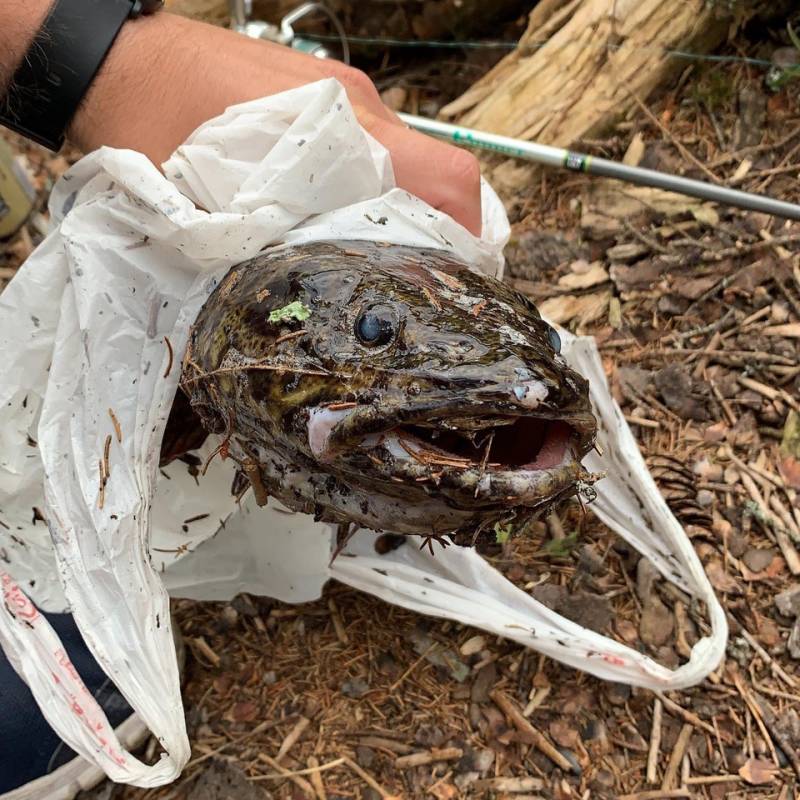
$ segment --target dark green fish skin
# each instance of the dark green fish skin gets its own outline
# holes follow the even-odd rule
[[[195,323],[184,363],[182,385],[205,428],[225,437],[224,451],[249,479],[261,504],[270,494],[292,509],[314,514],[318,519],[400,533],[430,535],[455,534],[456,541],[468,543],[498,522],[522,523],[557,499],[574,493],[585,474],[579,461],[593,445],[596,428],[585,380],[568,368],[556,350],[557,338],[529,300],[498,281],[473,272],[446,252],[359,241],[313,243],[276,249],[232,269],[208,299]],[[269,320],[293,309],[306,319]]]

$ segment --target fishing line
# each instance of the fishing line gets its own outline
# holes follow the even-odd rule
[[[322,43],[337,43],[346,42],[351,45],[395,47],[409,49],[498,49],[511,51],[517,49],[519,42],[488,40],[454,41],[436,40],[414,40],[385,37],[367,37],[346,34],[343,39],[340,35],[326,34],[304,33],[301,38]],[[611,51],[627,49],[637,52],[645,52],[677,58],[715,63],[739,63],[764,68],[780,67],[769,60],[732,55],[718,55],[697,53],[681,50],[666,50],[662,48],[641,46],[629,48],[623,44],[609,44],[604,48]],[[547,41],[539,41],[525,44],[521,49],[525,51],[530,50],[538,50],[551,43]]]

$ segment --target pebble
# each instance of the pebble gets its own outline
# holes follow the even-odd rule
[[[722,480],[724,472],[723,467],[719,464],[713,463],[706,457],[695,462],[692,469],[697,476],[707,481],[718,482]]]
[[[644,605],[639,628],[641,640],[646,644],[655,647],[659,647],[667,643],[671,638],[674,628],[674,615],[656,595],[651,595]]]
[[[356,677],[342,683],[341,690],[345,696],[357,699],[361,697],[369,691],[369,685],[362,678]]]
[[[707,508],[714,504],[715,496],[713,492],[707,489],[700,489],[696,495],[696,501],[699,506],[703,508]]]
[[[777,301],[772,303],[770,310],[770,319],[772,323],[781,324],[787,322],[789,318],[789,308],[787,303],[783,301]]]
[[[751,548],[746,551],[742,557],[743,562],[752,572],[757,573],[761,572],[767,568],[772,562],[776,554],[774,550],[770,549],[763,549]]]
[[[493,750],[489,749],[482,749],[474,752],[471,760],[473,769],[478,772],[487,772],[492,766],[495,759],[495,754]]]
[[[796,584],[775,596],[775,604],[778,610],[783,616],[790,617],[796,617],[800,616],[800,584]]]
[[[368,769],[373,765],[375,758],[375,751],[370,747],[361,745],[356,747],[356,761],[363,768]]]
[[[481,651],[486,645],[486,641],[484,637],[480,635],[476,635],[467,640],[460,648],[460,653],[464,656],[470,656]]]
[[[795,659],[800,659],[800,618],[794,620],[795,621],[787,641],[787,649],[791,657]]]

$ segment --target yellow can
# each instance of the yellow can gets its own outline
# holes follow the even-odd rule
[[[34,206],[36,195],[21,163],[4,139],[0,138],[0,240],[9,237],[19,229],[29,216]]]

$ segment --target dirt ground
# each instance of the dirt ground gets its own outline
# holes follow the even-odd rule
[[[175,601],[175,613],[188,648],[184,695],[193,756],[179,783],[149,792],[107,784],[82,796],[110,800],[244,800],[273,798],[582,798],[794,799],[800,771],[800,369],[800,224],[574,175],[543,172],[507,199],[515,222],[506,278],[558,322],[596,337],[611,384],[659,486],[696,549],[727,612],[732,634],[724,664],[699,686],[665,696],[604,682],[476,630],[407,612],[340,585],[329,585],[322,600],[297,607],[242,595],[229,604]],[[692,176],[800,202],[800,81],[768,92],[763,70],[741,63],[690,64],[677,83],[604,136],[582,144],[592,153]],[[512,539],[490,561],[520,587],[585,627],[604,632],[668,665],[680,664],[708,624],[702,607],[656,576],[646,562],[573,501],[536,525],[528,539]],[[436,84],[435,70],[415,64],[413,81],[397,69],[391,101],[402,107],[446,101],[441,90],[419,91],[420,79]],[[46,213],[41,210],[0,254],[0,278],[10,277],[45,231]],[[28,155],[42,200],[73,156],[51,157],[17,141]],[[759,44],[742,39],[730,51],[750,55]]]

